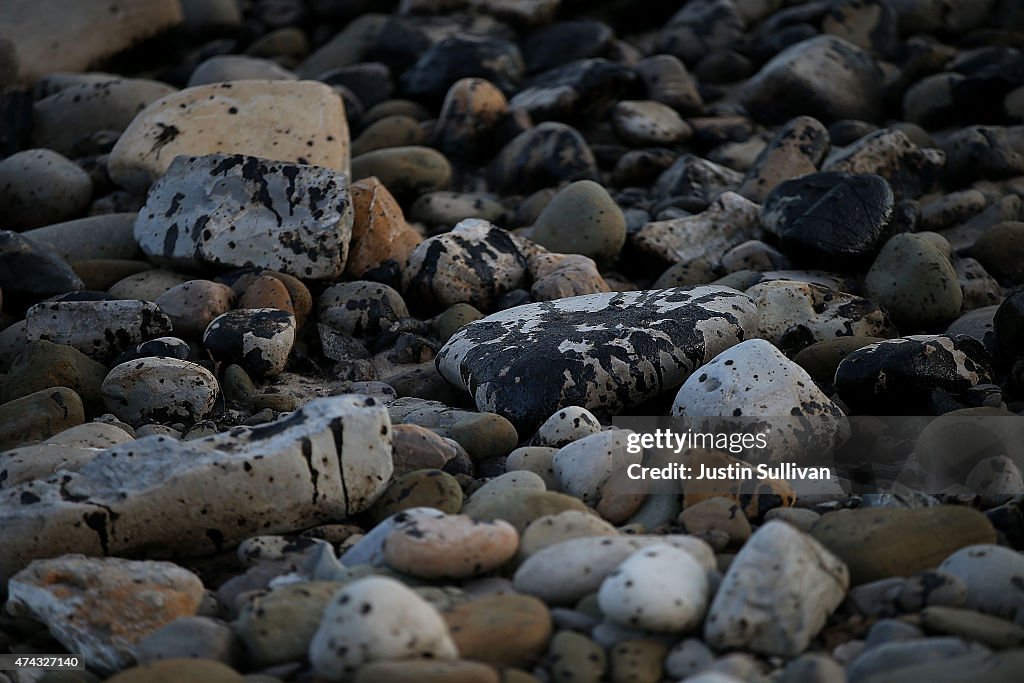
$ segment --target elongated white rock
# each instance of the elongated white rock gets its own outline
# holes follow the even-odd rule
[[[152,555],[197,555],[221,550],[255,534],[285,533],[343,519],[367,508],[381,494],[392,472],[390,419],[384,405],[371,397],[348,395],[313,400],[300,410],[273,423],[251,428],[244,427],[184,443],[155,435],[107,449],[75,473],[64,471],[5,490],[0,495],[6,541],[0,559],[0,580],[5,580],[32,560],[74,552],[90,555],[126,554],[145,551]]]

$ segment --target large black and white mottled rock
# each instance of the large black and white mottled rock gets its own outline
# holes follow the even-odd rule
[[[791,120],[779,129],[775,136],[754,161],[737,192],[753,201],[763,203],[771,191],[782,182],[789,179],[814,173],[818,170],[830,148],[830,139],[827,129],[818,120],[808,116],[800,116]]]
[[[946,160],[943,150],[931,148],[922,149],[912,142],[902,130],[885,128],[865,136],[845,149],[836,150],[824,163],[821,170],[858,174],[876,174],[887,180],[897,199],[913,199],[928,191],[937,180]]]
[[[67,262],[41,244],[18,233],[6,230],[0,230],[0,288],[8,301],[13,303],[14,299],[24,299],[27,304],[47,297],[83,289],[84,283]]]
[[[760,206],[733,192],[725,192],[714,201],[708,209],[696,215],[647,223],[631,238],[634,244],[640,251],[668,262],[683,263],[703,259],[714,265],[731,248],[750,240],[760,238]]]
[[[271,161],[245,155],[212,154],[193,157],[179,156],[171,164],[163,178],[152,187],[135,225],[135,236],[146,255],[174,264],[185,265],[204,263],[240,267],[257,267],[280,271],[303,278],[325,279],[338,277],[344,270],[352,228],[353,216],[347,177],[338,171],[302,164]]]
[[[877,120],[881,111],[881,72],[870,55],[854,45],[834,36],[817,36],[788,47],[765,64],[758,73],[743,86],[741,99],[756,119],[771,123],[781,123],[795,116],[807,114],[827,123],[842,119]]]
[[[854,413],[903,415],[930,414],[925,410],[927,396],[934,389],[941,389],[957,395],[979,384],[991,383],[993,379],[990,356],[982,342],[968,336],[917,335],[878,342],[852,352],[843,359],[836,371],[835,384],[839,397]]]
[[[272,376],[283,372],[295,340],[296,322],[293,314],[277,309],[266,308],[262,309],[236,309],[220,315],[211,322],[203,336],[203,344],[215,359],[222,362],[238,364],[251,374],[258,376]]]
[[[481,310],[491,310],[499,296],[509,291],[523,287],[528,281],[527,259],[521,239],[483,220],[467,218],[449,232],[425,240],[413,250],[403,274],[403,288],[409,301],[425,307],[440,310],[458,303],[467,303]]]
[[[877,304],[856,295],[834,290],[817,284],[782,280],[761,282],[745,291],[756,303],[760,312],[759,337],[766,339],[785,351],[795,352],[815,342],[847,336],[885,337],[894,336],[895,331],[887,317]]]
[[[112,368],[103,382],[102,391],[105,402],[110,412],[123,421],[130,424],[153,421],[167,423],[181,421],[195,422],[206,416],[213,407],[219,391],[217,380],[209,370],[191,361],[166,358],[145,358],[126,362]]]
[[[766,230],[778,237],[781,248],[797,263],[840,270],[856,269],[866,264],[877,252],[885,238],[894,207],[894,195],[887,182],[878,175],[854,175],[843,173],[813,173],[782,182],[765,198],[762,216],[762,222]]]
[[[767,450],[760,454],[765,460],[778,461],[797,460],[802,456],[815,456],[845,441],[849,433],[849,428],[842,411],[817,386],[804,369],[789,359],[771,343],[762,339],[749,339],[727,349],[694,371],[677,392],[672,408],[672,415],[697,418],[712,417],[753,417],[782,418],[772,425]]]
[[[195,556],[220,551],[256,534],[286,533],[344,519],[369,507],[386,486],[392,472],[390,419],[383,404],[369,396],[345,395],[313,400],[295,413],[259,427],[239,427],[227,432],[184,442],[153,435],[103,451],[76,473],[62,472],[7,489],[0,498],[5,514],[5,530],[12,535],[0,559],[0,579],[5,580],[34,559],[76,552],[94,556],[147,551],[152,554]]]
[[[849,571],[843,562],[812,538],[784,522],[772,521],[759,528],[731,563],[711,604],[704,625],[704,637],[707,643],[717,649],[741,648],[765,655],[792,657],[804,651],[825,624],[828,617],[844,599],[849,586]]]
[[[73,347],[96,360],[105,361],[146,340],[171,334],[171,320],[154,303],[135,300],[69,300],[40,303],[29,309],[26,315],[26,339],[31,340],[40,339]]]
[[[471,393],[479,409],[499,413],[529,432],[562,407],[573,405],[583,406],[599,417],[607,417],[679,385],[693,370],[723,350],[743,340],[757,325],[757,310],[749,298],[738,292],[721,286],[595,294],[515,307],[471,323],[454,335],[438,354],[436,364],[444,378]]]

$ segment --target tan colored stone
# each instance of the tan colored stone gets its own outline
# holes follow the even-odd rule
[[[305,163],[349,173],[349,136],[343,101],[339,95],[326,84],[310,81],[262,81],[254,80],[202,85],[170,94],[153,103],[139,114],[119,139],[110,155],[109,172],[114,182],[132,191],[143,191],[165,172],[175,156],[220,153],[237,153],[279,161]]]
[[[238,302],[238,308],[273,308],[285,311],[294,315],[294,310],[288,289],[282,281],[270,275],[260,275],[248,286]]]
[[[447,661],[413,660],[374,662],[361,667],[355,675],[354,683],[452,683],[499,683],[498,673],[491,667],[481,663],[461,660]]]
[[[503,521],[479,521],[463,515],[452,515],[443,517],[411,520],[398,526],[384,541],[384,558],[391,567],[406,574],[429,579],[447,578],[454,579],[479,575],[499,568],[514,556],[519,544],[519,535],[514,527]]]
[[[443,614],[457,648],[462,657],[488,663],[498,667],[518,666],[530,669],[541,654],[545,652],[552,633],[552,623],[550,614],[545,604],[536,598],[520,595],[493,595],[458,605]]]

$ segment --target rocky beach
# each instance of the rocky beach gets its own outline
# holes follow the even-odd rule
[[[1024,1],[1010,0],[0,0],[0,683],[1019,683],[1024,661]],[[63,671],[43,656],[75,659]]]

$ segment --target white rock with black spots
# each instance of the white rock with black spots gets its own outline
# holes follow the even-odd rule
[[[130,424],[151,421],[167,423],[181,421],[193,422],[203,419],[212,409],[219,391],[217,380],[211,372],[198,364],[173,358],[158,358],[154,357],[130,361],[116,366],[108,373],[101,388],[107,408],[119,419]]]
[[[771,343],[762,339],[751,339],[728,349],[694,372],[678,391],[672,407],[672,415],[691,418],[735,417],[739,425],[746,425],[745,418],[781,418],[774,421],[768,439],[768,447],[760,454],[765,460],[776,461],[818,456],[845,441],[849,435],[849,425],[842,410],[821,391],[804,369],[789,359]]]
[[[203,156],[179,156],[172,161],[165,175],[153,185],[135,223],[134,234],[143,252],[157,260],[174,265],[212,264],[225,266],[265,268],[308,279],[326,279],[340,277],[345,267],[354,219],[348,179],[339,171],[304,164],[273,161],[240,154],[211,154]]]
[[[283,372],[294,343],[296,324],[294,315],[278,309],[236,309],[220,315],[211,322],[203,336],[203,343],[214,358],[220,362],[240,364],[248,373],[258,376],[272,376]]]
[[[744,649],[761,655],[791,657],[803,652],[824,625],[828,617],[844,599],[849,586],[849,573],[845,564],[815,540],[785,522],[771,521],[759,528],[732,561],[710,606],[704,626],[704,640],[714,649]]]
[[[514,583],[516,590],[536,597],[550,604],[557,605],[572,604],[588,594],[598,591],[603,580],[636,551],[657,544],[666,544],[686,552],[707,572],[715,567],[715,554],[708,544],[694,536],[680,535],[644,535],[615,537],[599,536],[574,538],[546,547],[527,558],[515,572]]]
[[[601,431],[601,425],[597,418],[585,408],[578,406],[567,406],[552,415],[542,424],[533,440],[533,445],[559,448]]]
[[[1002,546],[982,544],[965,547],[955,552],[943,561],[938,570],[959,578],[966,584],[967,592],[965,607],[1007,619],[1015,619],[1019,624],[1024,617],[1024,555]]]
[[[72,552],[94,555],[129,554],[143,551],[177,557],[219,552],[257,534],[289,533],[346,518],[368,508],[384,490],[393,471],[390,420],[385,406],[375,398],[357,395],[343,395],[313,400],[294,413],[258,427],[237,427],[229,431],[184,442],[152,435],[105,450],[74,473],[64,471],[0,491],[0,507],[5,510],[5,533],[10,534],[0,559],[0,580],[5,580],[32,560]]]
[[[510,290],[526,286],[528,282],[528,267],[523,240],[480,219],[468,219],[461,222],[450,231],[425,240],[416,247],[410,255],[407,267],[403,273],[403,289],[409,299],[427,307],[440,310],[459,303],[467,303],[481,310],[489,310],[500,295]]]
[[[745,294],[722,286],[702,287],[592,294],[515,307],[472,322],[460,329],[440,351],[435,361],[442,377],[471,393],[479,409],[507,417],[523,434],[533,430],[554,413],[570,405],[582,406],[602,420],[679,385],[698,367],[727,348],[742,341],[757,328],[757,308]]]
[[[706,570],[686,551],[664,544],[655,544],[635,552],[603,581],[598,593],[598,604],[606,617],[623,626],[654,632],[682,633],[690,630],[700,623],[709,600],[709,585]]]
[[[106,361],[148,339],[169,335],[172,330],[171,319],[153,303],[135,300],[47,301],[31,307],[26,314],[25,332],[27,341],[40,339],[70,346],[97,360]]]
[[[630,464],[639,464],[643,458],[643,453],[630,453],[627,449],[627,436],[633,433],[626,430],[613,429],[607,431],[596,433],[562,447],[554,456],[552,466],[561,491],[569,494],[592,506],[600,500],[602,486],[615,473],[624,471]]]
[[[459,656],[444,620],[434,607],[399,581],[390,578],[374,576],[354,581],[338,592],[327,606],[321,623],[310,645],[309,656],[316,674],[327,681],[341,681],[351,677],[360,667],[373,662],[425,658],[437,660],[452,660]]]
[[[647,223],[632,237],[632,241],[639,250],[654,257],[674,263],[688,262],[697,259],[704,259],[713,264],[728,250],[746,241],[760,239],[762,235],[760,224],[760,206],[733,192],[724,192],[704,211],[696,215]]]
[[[862,297],[831,289],[818,284],[783,280],[758,283],[745,291],[758,305],[760,313],[759,337],[768,340],[780,348],[797,350],[816,342],[844,336],[886,337],[895,336],[895,330],[888,318],[878,305]]]

